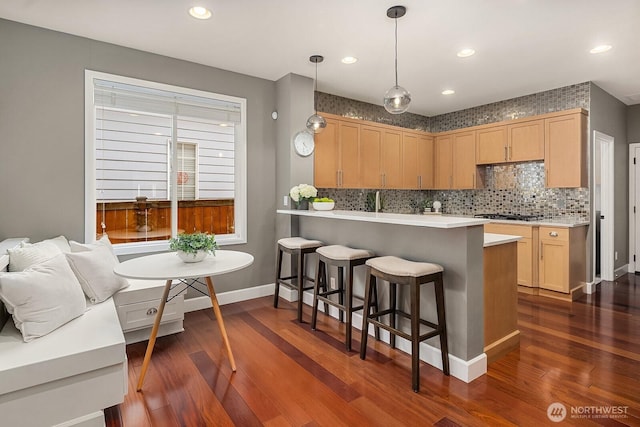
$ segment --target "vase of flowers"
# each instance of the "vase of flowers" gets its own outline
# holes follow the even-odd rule
[[[190,263],[199,262],[205,259],[208,254],[212,254],[215,255],[215,251],[218,247],[214,234],[200,233],[194,233],[192,234],[180,234],[175,238],[170,239],[169,250],[175,250],[182,261]]]
[[[313,200],[317,195],[317,190],[314,186],[307,184],[300,184],[291,188],[289,195],[295,204],[297,209],[301,210],[305,210],[309,208],[309,202]]]

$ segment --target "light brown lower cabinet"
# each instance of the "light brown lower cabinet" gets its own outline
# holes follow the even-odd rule
[[[582,295],[586,277],[586,226],[574,227],[565,227],[533,226],[513,224],[491,223],[484,226],[485,232],[501,234],[523,236],[517,246],[517,260],[518,272],[517,280],[520,291],[532,294],[554,297],[569,300],[577,299]]]
[[[485,232],[518,236],[523,238],[517,242],[517,281],[518,285],[530,288],[538,288],[538,282],[537,260],[538,254],[538,226],[533,226],[510,224],[501,224],[491,223],[485,225]]]
[[[487,363],[491,363],[519,346],[520,338],[517,322],[518,291],[517,280],[517,243],[513,242],[494,246],[485,247],[483,251],[484,281],[484,351],[487,356]]]
[[[574,299],[582,295],[582,290],[586,277],[586,227],[565,228],[559,227],[541,227],[539,231],[539,287],[543,289],[572,295],[576,294]]]

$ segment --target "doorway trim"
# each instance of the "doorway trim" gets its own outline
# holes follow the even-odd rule
[[[629,222],[629,266],[628,271],[633,273],[637,270],[636,263],[640,263],[640,260],[633,260],[637,250],[635,246],[637,232],[636,227],[635,215],[640,214],[640,212],[636,214],[634,211],[636,201],[635,168],[634,160],[635,154],[635,150],[640,147],[640,143],[631,143],[629,146]]]
[[[593,155],[594,163],[594,171],[600,168],[600,205],[601,207],[600,214],[602,218],[600,230],[600,279],[610,281],[614,280],[615,261],[614,256],[615,249],[614,240],[614,138],[598,131],[593,130],[594,151]],[[593,272],[594,282],[596,279],[596,262],[595,257],[597,253],[596,246],[596,239],[594,235],[593,242]],[[592,223],[594,226],[594,234],[596,231],[595,226],[598,220],[596,216],[596,206],[595,199],[592,208]],[[595,192],[597,178],[594,172],[594,178],[593,187]],[[600,167],[596,168],[595,161],[600,157]],[[600,155],[596,157],[596,150],[600,150]]]

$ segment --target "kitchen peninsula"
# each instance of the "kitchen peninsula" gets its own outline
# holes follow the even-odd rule
[[[350,211],[277,210],[278,214],[290,215],[292,234],[323,241],[328,244],[339,244],[373,250],[378,256],[393,255],[411,260],[433,262],[442,265],[444,269],[445,299],[451,371],[453,376],[468,382],[486,373],[487,361],[484,351],[483,260],[483,251],[485,240],[483,225],[490,222],[486,219],[435,215],[415,215]],[[423,344],[421,352],[422,359],[428,363],[441,368],[440,353],[435,340],[429,340],[427,345]],[[425,296],[421,304],[424,309],[423,316],[428,318],[436,312],[433,298]],[[362,295],[363,274],[356,274],[355,293]],[[493,244],[512,242],[518,239],[511,236],[499,236],[494,239]],[[380,301],[387,301],[386,295],[380,295]]]

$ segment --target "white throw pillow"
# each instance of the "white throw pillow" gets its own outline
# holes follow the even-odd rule
[[[12,314],[15,325],[21,331],[24,341],[28,342],[34,339],[45,335],[84,313],[86,309],[86,299],[78,282],[63,254],[59,255],[33,266],[24,271],[11,273],[0,273],[0,297],[6,305],[8,310]]]
[[[36,244],[27,244],[23,247],[14,248],[7,251],[9,255],[9,263],[8,270],[11,272],[15,272],[22,271],[34,265],[50,259],[62,253],[58,246],[51,242],[40,242]]]
[[[130,285],[126,279],[116,275],[113,271],[116,264],[114,257],[109,248],[104,245],[96,245],[93,249],[80,252],[73,252],[66,254],[67,260],[81,285],[84,292],[92,303],[98,303],[107,299],[119,290]]]
[[[44,240],[33,244],[29,243],[22,242],[21,245],[22,247],[31,246],[37,246],[43,244],[51,243],[55,245],[59,248],[61,253],[67,253],[71,251],[71,249],[68,240],[62,235],[57,237],[49,239]]]
[[[70,248],[71,252],[83,252],[90,251],[94,249],[99,246],[104,246],[108,248],[117,263],[119,263],[119,261],[111,243],[106,234],[94,243],[87,244],[74,241],[69,241]]]

